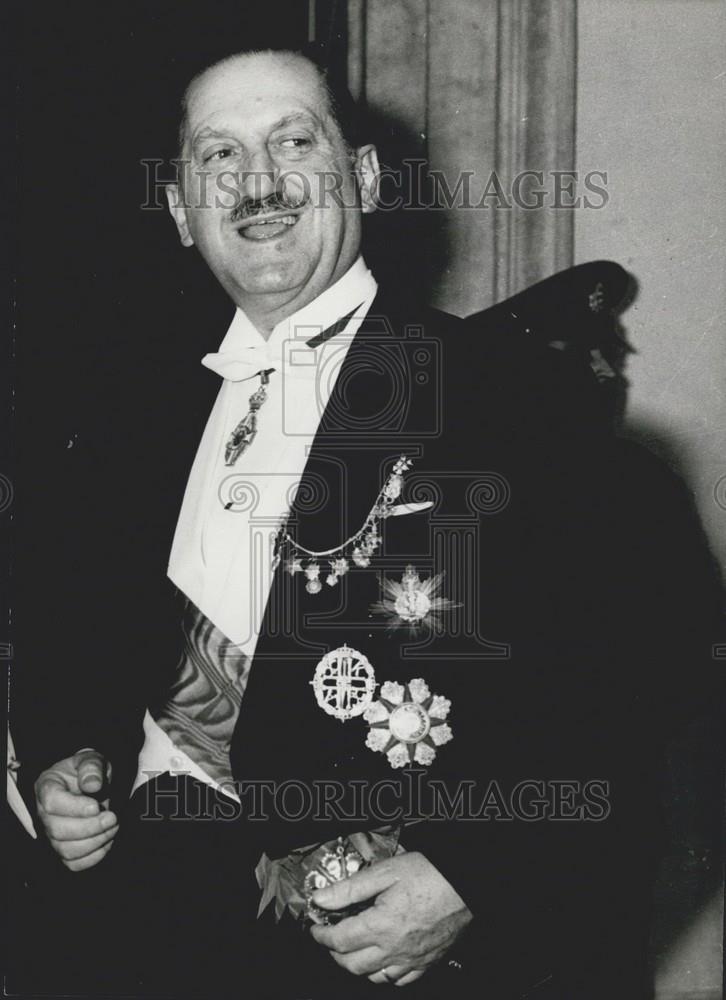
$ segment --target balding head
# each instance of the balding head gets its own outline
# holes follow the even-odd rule
[[[344,142],[350,151],[355,150],[361,140],[361,118],[360,111],[344,81],[340,80],[316,59],[306,53],[290,50],[263,49],[243,51],[226,56],[197,73],[185,88],[181,101],[181,116],[178,131],[178,154],[180,159],[184,158],[185,143],[188,137],[188,120],[190,101],[194,99],[195,92],[219,77],[231,76],[235,68],[242,63],[261,58],[272,59],[282,67],[291,68],[300,73],[302,79],[312,79],[320,89],[321,107],[326,107],[332,124],[336,127]]]
[[[193,80],[185,92],[180,185],[168,186],[170,207],[184,245],[196,246],[231,298],[263,329],[307,304],[346,273],[360,251],[361,213],[373,210],[378,167],[374,146],[350,147],[350,118],[341,114],[346,106],[317,64],[300,54],[287,51],[265,51],[233,55],[206,69]]]

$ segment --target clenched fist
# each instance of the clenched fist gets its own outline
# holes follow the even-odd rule
[[[114,813],[108,810],[108,799],[103,804],[104,812],[96,799],[89,797],[98,792],[111,777],[111,768],[102,755],[93,750],[84,750],[55,764],[40,775],[35,784],[35,792],[38,815],[44,826],[48,839],[66,867],[72,871],[79,871],[93,867],[109,852],[118,829],[118,820]]]

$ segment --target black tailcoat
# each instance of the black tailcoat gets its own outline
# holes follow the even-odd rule
[[[289,525],[298,542],[313,551],[333,548],[360,528],[395,460],[404,454],[413,461],[401,501],[433,501],[429,510],[386,520],[381,551],[368,569],[353,567],[337,586],[309,596],[302,580],[278,568],[233,742],[231,763],[238,781],[364,784],[402,777],[365,745],[366,725],[360,718],[342,724],[319,709],[309,682],[322,655],[346,643],[369,657],[379,683],[424,678],[431,691],[450,699],[452,738],[420,776],[443,783],[454,802],[462,781],[471,786],[474,813],[493,781],[499,791],[484,818],[426,819],[403,828],[402,844],[425,854],[451,882],[476,916],[459,952],[470,969],[502,968],[525,984],[599,948],[609,954],[643,898],[654,851],[655,767],[663,735],[706,692],[705,669],[718,592],[712,567],[686,488],[649,455],[615,439],[601,421],[591,373],[518,329],[503,329],[484,314],[467,323],[380,293],[351,346],[313,446]],[[26,457],[20,535],[28,544],[21,569],[17,655],[23,666],[15,683],[16,743],[28,775],[84,746],[97,746],[112,758],[119,803],[134,775],[143,709],[163,695],[178,659],[180,606],[164,571],[184,483],[219,380],[198,365],[199,351],[150,338],[142,362],[105,344],[106,363],[88,372],[87,410],[54,427],[25,412],[26,440],[43,441],[44,467]],[[511,790],[522,780],[550,783],[595,780],[606,783],[608,808],[598,821],[527,821],[506,815]],[[409,563],[423,576],[445,571],[440,593],[459,606],[443,614],[441,630],[409,632],[371,611],[385,578],[399,579]],[[242,821],[250,853],[280,857],[295,847],[381,824],[381,815],[281,818],[272,807],[264,821]],[[56,486],[51,502],[40,486],[49,476]],[[252,915],[257,900],[238,901]],[[546,322],[555,340],[556,316]]]

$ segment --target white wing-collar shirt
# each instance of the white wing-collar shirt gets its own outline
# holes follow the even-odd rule
[[[206,354],[201,363],[222,376],[223,382],[204,431],[188,480],[171,550],[168,574],[175,585],[234,643],[252,657],[272,582],[272,542],[283,515],[288,512],[305,467],[309,450],[348,349],[375,296],[378,284],[360,257],[345,275],[310,303],[278,324],[266,341],[242,310],[238,309],[217,354]],[[249,410],[249,399],[262,383],[258,371],[271,368],[266,400],[257,413],[257,435],[233,466],[225,466],[225,446],[234,428]],[[352,312],[347,327],[315,349],[305,342]]]

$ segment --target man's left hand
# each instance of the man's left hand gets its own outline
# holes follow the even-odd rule
[[[355,916],[347,917],[335,926],[313,926],[311,933],[317,942],[329,949],[334,961],[355,975],[366,975],[374,983],[395,982],[399,987],[413,982],[444,955],[473,917],[463,900],[432,864],[419,852],[411,852],[377,863],[334,885],[317,891],[313,897],[314,904],[324,909],[339,910],[369,900],[374,904]]]

